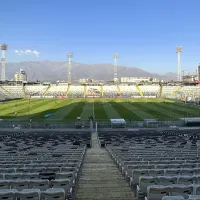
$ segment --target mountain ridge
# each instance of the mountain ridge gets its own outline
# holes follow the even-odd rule
[[[12,62],[6,63],[6,79],[13,79],[15,73],[20,71],[22,69],[27,72],[28,77],[28,81],[37,81],[35,80],[46,81],[67,80],[68,74],[68,63],[63,61],[54,61],[45,60],[41,61],[34,61]],[[106,63],[102,64],[90,64],[78,63],[72,62],[71,67],[72,80],[78,80],[81,78],[91,78],[97,80],[102,80],[107,81],[113,79],[113,64]],[[148,72],[136,67],[128,67],[123,65],[121,66],[117,66],[118,73],[118,77],[149,77],[161,79],[165,81],[172,80],[176,78],[176,74],[171,72],[167,73],[163,75]]]

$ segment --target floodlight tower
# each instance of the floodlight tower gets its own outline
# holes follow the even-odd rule
[[[117,61],[118,55],[116,52],[114,55],[113,53],[114,63],[114,80],[113,78],[114,82],[117,82]]]
[[[176,52],[178,55],[178,59],[177,72],[177,81],[181,81],[182,80],[181,75],[181,64],[180,66],[181,62],[180,57],[182,51],[182,47],[181,46],[177,46],[176,48]]]
[[[71,58],[74,56],[72,55],[74,54],[70,53],[67,55],[68,59],[68,83],[71,83]]]
[[[1,77],[1,81],[5,81],[5,60],[6,62],[5,52],[7,49],[7,45],[5,44],[1,44],[1,48],[2,54],[1,58],[2,68]]]

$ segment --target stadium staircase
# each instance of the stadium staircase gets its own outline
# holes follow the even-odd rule
[[[104,94],[103,85],[102,87],[101,85],[101,95],[103,98]]]
[[[2,86],[0,86],[1,90],[2,89],[12,97],[14,96],[6,89]]]
[[[50,88],[51,87],[50,84],[44,93],[43,96],[45,96]]]
[[[87,86],[85,84],[84,89],[84,99],[86,96]]]
[[[70,85],[68,85],[67,92],[66,91],[66,96],[68,96],[70,89]]]
[[[161,84],[159,92],[159,97],[163,96],[162,95],[162,90],[163,88]]]
[[[139,86],[137,84],[136,87],[138,91],[138,93],[139,93],[142,98],[143,96],[143,94]]]
[[[23,84],[23,89],[24,97],[28,96],[26,95],[25,86]]]
[[[92,133],[92,148],[87,148],[86,155],[84,161],[82,170],[82,174],[80,177],[76,194],[76,200],[130,200],[134,200],[135,198],[130,186],[124,179],[111,158],[105,148],[100,148],[98,141],[98,137],[97,133]]]
[[[119,96],[121,96],[121,93],[120,86],[117,86]]]
[[[174,95],[179,91],[181,90],[183,86],[178,87],[175,91],[173,91],[172,95]]]

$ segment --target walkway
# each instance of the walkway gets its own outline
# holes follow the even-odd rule
[[[123,177],[110,157],[108,153],[105,148],[100,148],[97,139],[98,135],[94,132],[92,135],[92,148],[88,149],[86,153],[85,159],[83,164],[82,173],[81,177],[80,177],[78,189],[76,197],[79,200],[134,200],[134,193],[132,192],[130,187]]]

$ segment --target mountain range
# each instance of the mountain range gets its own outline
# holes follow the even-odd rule
[[[38,80],[43,81],[48,81],[67,80],[68,74],[68,62],[63,62],[49,61],[30,61],[15,63],[6,63],[6,78],[10,80],[14,78],[14,74],[22,69],[27,73],[28,77],[28,81],[34,81]],[[78,80],[81,78],[89,78],[97,80],[102,80],[107,81],[113,79],[113,64],[92,64],[72,63],[71,68],[72,80]],[[177,78],[175,73],[169,73],[162,75],[151,73],[135,67],[117,66],[118,73],[118,77],[149,77],[161,79],[165,81],[174,80]]]

